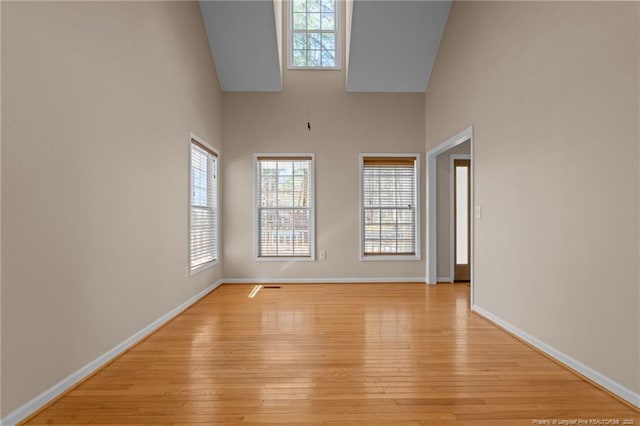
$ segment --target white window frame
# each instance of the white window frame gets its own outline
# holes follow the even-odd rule
[[[359,195],[358,199],[360,216],[359,229],[359,239],[360,261],[417,261],[421,260],[421,242],[420,235],[421,213],[420,207],[421,203],[420,170],[420,154],[416,153],[360,153],[359,158]],[[365,221],[364,196],[364,161],[365,157],[410,157],[415,158],[415,189],[416,193],[415,218],[415,255],[365,255],[364,226]]]
[[[253,194],[254,206],[254,260],[262,262],[311,262],[316,260],[315,247],[316,243],[315,232],[315,217],[316,213],[315,200],[315,153],[255,153],[253,164],[253,182],[254,190]],[[258,189],[258,158],[271,158],[292,157],[302,157],[311,158],[309,183],[310,185],[310,257],[284,257],[259,257],[259,237],[260,227],[259,222]]]
[[[342,21],[341,17],[342,13],[342,9],[344,1],[340,0],[335,0],[335,23],[336,45],[336,49],[335,53],[336,63],[334,67],[304,67],[294,66],[293,61],[293,6],[292,1],[286,1],[284,8],[286,12],[288,26],[287,31],[287,62],[289,70],[313,70],[336,71],[341,71],[342,47]]]
[[[186,268],[189,270],[189,277],[207,269],[219,265],[220,261],[220,172],[220,154],[218,150],[210,145],[203,139],[192,133],[190,133],[188,149],[188,213],[187,245],[188,261]],[[191,266],[191,229],[192,189],[192,157],[191,152],[193,141],[197,142],[213,152],[217,156],[216,167],[216,217],[214,225],[216,232],[215,246],[216,250],[215,255],[215,259],[206,263],[197,266],[193,268]]]

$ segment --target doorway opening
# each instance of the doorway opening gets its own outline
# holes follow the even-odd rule
[[[426,232],[427,246],[427,263],[426,280],[429,285],[440,282],[466,281],[470,282],[471,304],[474,300],[473,281],[473,194],[474,179],[473,156],[473,128],[470,127],[427,152],[427,228]],[[446,247],[446,252],[439,248],[439,242]],[[443,174],[443,162],[449,171]],[[439,193],[446,193],[446,198],[438,197]],[[463,150],[464,143],[469,147],[467,151]],[[440,169],[437,165],[440,156]]]

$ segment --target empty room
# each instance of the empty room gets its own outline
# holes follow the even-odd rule
[[[0,1],[0,135],[0,424],[401,425],[640,425],[640,1],[226,0],[188,1],[11,1]]]

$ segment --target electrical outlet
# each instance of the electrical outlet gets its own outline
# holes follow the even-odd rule
[[[321,250],[320,253],[320,259],[322,260],[326,260],[326,250]]]
[[[475,216],[478,220],[479,219],[482,217],[482,207],[480,206],[476,206],[475,209]]]

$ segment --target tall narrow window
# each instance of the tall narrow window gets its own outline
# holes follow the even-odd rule
[[[453,159],[454,177],[454,195],[453,199],[455,223],[453,228],[455,240],[454,249],[455,254],[454,271],[454,281],[468,281],[470,278],[471,265],[470,258],[470,228],[471,224],[470,219],[470,185],[471,181],[470,170],[471,164],[469,159]]]
[[[456,264],[468,264],[468,238],[469,234],[468,229],[469,216],[468,211],[469,208],[468,203],[468,167],[464,166],[455,166],[455,180],[456,184],[455,191],[455,203],[456,209],[455,213],[456,221]]]
[[[418,189],[417,174],[419,157],[415,155],[384,155],[361,155],[361,212],[362,216],[361,247],[363,259],[383,259],[386,255],[396,259],[419,259],[418,226]]]
[[[218,214],[217,181],[218,154],[204,144],[192,139],[191,144],[191,192],[190,225],[190,267],[191,271],[201,268],[212,262],[216,261],[218,256],[217,237],[217,220]]]
[[[290,57],[289,63],[291,68],[339,68],[338,6],[337,0],[293,0],[290,4],[290,47],[289,51]]]
[[[295,258],[313,260],[314,255],[313,178],[313,157],[309,155],[273,156],[259,154],[256,158],[256,186],[257,258],[265,259]]]

